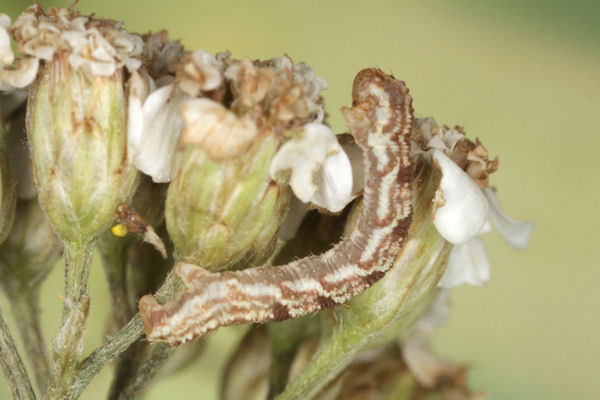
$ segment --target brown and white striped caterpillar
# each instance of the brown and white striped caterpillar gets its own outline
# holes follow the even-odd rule
[[[362,208],[355,227],[350,236],[323,254],[299,259],[284,265],[259,267],[238,271],[211,273],[198,266],[182,263],[177,265],[174,272],[185,284],[186,290],[176,298],[160,306],[152,295],[142,297],[139,307],[148,340],[169,343],[173,345],[184,343],[223,326],[242,323],[257,323],[295,318],[342,303],[368,288],[386,273],[401,250],[412,219],[411,188],[414,167],[409,154],[409,139],[413,122],[412,100],[404,83],[376,69],[365,69],[356,76],[353,87],[353,107],[344,111],[350,130],[359,146],[363,149],[366,174]]]

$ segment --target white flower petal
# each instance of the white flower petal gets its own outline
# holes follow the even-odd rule
[[[0,69],[5,65],[11,65],[14,61],[14,53],[12,53],[10,35],[9,37],[8,28],[10,27],[11,21],[9,16],[5,14],[0,14]]]
[[[422,136],[426,141],[430,141],[435,135],[434,129],[437,128],[437,122],[432,118],[417,118],[415,121],[415,126],[416,130],[420,131]]]
[[[34,58],[27,58],[23,59],[20,59],[16,69],[4,69],[0,68],[0,91],[10,91],[16,88],[23,88],[31,84],[37,75],[39,65],[39,61]]]
[[[346,144],[341,146],[348,157],[350,161],[353,176],[352,193],[355,197],[356,196],[361,193],[364,187],[365,174],[364,163],[364,154],[362,150],[358,145],[354,143]]]
[[[189,60],[183,66],[183,70],[184,74],[179,78],[179,88],[192,97],[199,96],[202,91],[209,91],[217,89],[223,83],[223,77],[221,64],[209,53],[202,50],[192,52]]]
[[[476,237],[463,244],[454,245],[450,253],[447,269],[438,283],[438,287],[447,288],[457,286],[464,283],[476,286],[482,286],[489,280],[491,267],[485,251],[485,247],[480,237]]]
[[[11,21],[10,17],[6,14],[2,13],[0,13],[0,29],[4,29],[5,30],[9,29],[10,25],[11,25]]]
[[[290,169],[291,173],[290,184],[295,195],[303,202],[319,202],[319,206],[334,207],[330,211],[338,211],[343,208],[342,203],[350,201],[352,189],[351,166],[348,159],[330,128],[322,124],[316,123],[306,124],[300,135],[286,142],[279,150],[271,162],[270,169],[270,175],[274,179],[279,171]],[[335,157],[325,165],[326,161],[331,157]]]
[[[151,88],[151,78],[137,71],[133,71],[128,83],[129,87],[128,102],[128,151],[134,155],[143,144],[144,121],[143,104],[150,92]]]
[[[455,129],[448,129],[443,131],[443,139],[447,147],[449,152],[452,152],[459,141],[461,141],[465,139],[465,135]]]
[[[481,232],[486,223],[489,211],[489,205],[485,196],[475,182],[447,156],[440,151],[435,151],[433,156],[443,174],[436,198],[442,197],[442,205],[434,210],[434,224],[443,238],[454,244],[463,244]]]
[[[204,76],[204,81],[201,90],[208,91],[218,88],[221,84],[223,79],[221,69],[219,63],[214,57],[214,56],[207,52],[202,50],[192,52],[192,59]]]
[[[166,86],[158,89],[149,95],[142,107],[143,121],[143,131],[141,135],[141,140],[137,137],[130,141],[129,145],[133,152],[136,167],[141,171],[152,177],[154,182],[168,182],[172,176],[172,166],[182,126],[182,121],[177,112],[187,97],[173,90],[173,86]]]
[[[114,74],[117,68],[117,66],[113,61],[109,62],[99,61],[89,61],[88,63],[83,65],[82,68],[84,71],[88,71],[87,69],[88,67],[91,74],[91,76],[110,76]]]
[[[492,230],[492,226],[488,219],[487,219],[484,225],[479,233],[479,234],[491,232]]]
[[[442,137],[436,135],[432,137],[432,139],[428,141],[427,146],[430,149],[443,151],[443,152],[447,153],[448,149],[448,148]]]
[[[318,189],[313,196],[312,203],[319,207],[325,208],[333,212],[339,212],[351,201],[352,197],[353,182],[352,167],[349,159],[341,147],[340,147],[337,153],[327,158],[315,176],[315,181],[317,185]]]
[[[490,204],[490,216],[495,226],[505,241],[514,248],[522,250],[527,247],[534,228],[534,223],[530,221],[524,222],[519,222],[510,218],[503,212],[499,202],[493,190],[486,188],[484,192]]]

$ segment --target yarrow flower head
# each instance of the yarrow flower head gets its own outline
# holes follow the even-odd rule
[[[152,176],[156,182],[166,182],[172,179],[175,150],[191,144],[200,146],[215,160],[231,159],[241,154],[252,141],[267,134],[277,135],[283,144],[271,168],[271,177],[275,180],[275,174],[286,169],[292,170],[291,188],[302,201],[337,212],[352,199],[348,191],[352,184],[349,160],[330,129],[322,123],[324,115],[320,93],[327,87],[322,79],[314,76],[313,70],[305,63],[294,64],[288,56],[273,60],[253,62],[246,58],[239,60],[231,59],[229,53],[220,53],[215,57],[202,50],[187,52],[176,42],[169,42],[165,34],[144,35],[147,44],[145,58],[151,61],[151,73],[133,75],[129,103],[129,145],[138,169]],[[303,146],[305,155],[315,154],[299,162],[283,167],[281,162],[290,151],[294,152]],[[317,145],[310,146],[312,139],[327,144],[323,154]],[[331,179],[334,174],[342,179]],[[227,98],[226,93],[231,93],[232,99]]]
[[[81,14],[71,8],[51,8],[46,11],[37,3],[28,8],[11,26],[8,18],[2,14],[0,21],[0,89],[8,92],[1,97],[12,100],[17,108],[18,88],[30,86],[27,123],[28,140],[31,150],[33,180],[41,203],[57,232],[66,240],[78,240],[97,237],[113,219],[115,208],[132,194],[135,184],[136,171],[127,152],[126,99],[126,71],[135,75],[142,64],[142,39],[124,30],[119,22]],[[7,36],[8,31],[13,35],[17,56],[12,51]]]
[[[340,211],[352,198],[352,172],[349,160],[330,128],[323,124],[324,113],[320,93],[326,86],[323,80],[314,76],[312,68],[302,63],[295,65],[288,56],[267,61],[235,60],[226,52],[214,56],[202,50],[186,51],[176,42],[170,42],[164,33],[145,35],[145,64],[151,69],[134,72],[130,80],[128,126],[128,146],[136,166],[156,182],[171,182],[167,202],[167,224],[179,257],[203,265],[221,265],[226,259],[228,263],[249,262],[248,253],[258,257],[276,241],[278,229],[286,214],[289,197],[288,185],[301,201],[335,212]],[[200,210],[213,218],[202,218],[195,224],[186,223]],[[238,229],[239,224],[252,224],[253,230]],[[223,240],[237,245],[222,250]],[[218,192],[223,196],[219,202],[213,202]],[[295,162],[290,162],[290,154],[294,154]],[[205,193],[212,193],[214,197],[206,197]]]
[[[488,187],[489,175],[498,169],[498,159],[490,160],[487,151],[479,141],[473,142],[466,138],[462,128],[439,127],[432,118],[417,120],[412,148],[413,154],[429,158],[440,168],[442,175],[434,206],[433,221],[441,236],[454,245],[450,255],[447,270],[439,283],[439,287],[450,287],[465,283],[480,286],[489,281],[490,267],[483,243],[478,235],[491,230],[490,219],[505,241],[515,248],[522,249],[526,247],[533,230],[533,222],[518,222],[511,219],[504,214],[493,190]]]

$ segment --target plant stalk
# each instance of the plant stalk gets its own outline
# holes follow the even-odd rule
[[[14,399],[21,399],[26,400],[35,399],[35,394],[21,358],[16,348],[14,341],[4,320],[0,311],[0,366],[8,383],[8,389]]]
[[[111,339],[95,350],[77,366],[70,385],[65,385],[60,391],[61,399],[77,399],[95,376],[108,364],[114,360],[122,353],[130,347],[144,333],[142,320],[140,314],[136,313],[129,322],[118,331]],[[156,297],[159,302],[164,302],[173,297],[182,289],[182,284],[180,280],[170,273],[161,287],[157,292]]]
[[[87,284],[94,246],[94,242],[81,243],[65,242],[64,250],[65,272],[65,293],[62,316],[62,325],[59,332],[54,341],[53,374],[53,381],[48,393],[48,399],[62,399],[60,387],[68,386],[71,381],[83,350],[83,339],[90,301]]]
[[[47,388],[50,368],[39,318],[39,289],[36,287],[27,292],[12,293],[9,297],[17,328],[24,344],[25,342],[25,352],[32,366],[37,387],[42,392]]]

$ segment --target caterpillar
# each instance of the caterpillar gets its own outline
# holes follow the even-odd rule
[[[352,107],[343,110],[351,132],[364,153],[365,183],[362,208],[355,227],[349,236],[324,253],[299,259],[284,265],[255,267],[246,270],[211,273],[196,265],[179,263],[173,272],[184,282],[186,289],[176,298],[160,305],[152,295],[142,296],[139,306],[147,339],[154,342],[166,342],[176,346],[224,326],[243,323],[258,323],[295,318],[342,303],[363,291],[384,276],[401,250],[412,219],[411,187],[414,165],[409,154],[409,142],[413,121],[412,100],[405,83],[377,69],[365,69],[358,73],[354,81],[352,93],[353,101]]]

